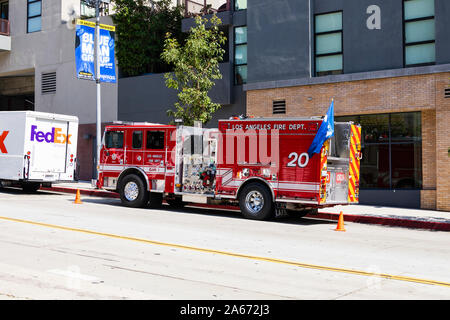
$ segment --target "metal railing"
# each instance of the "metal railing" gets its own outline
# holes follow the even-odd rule
[[[229,11],[231,8],[231,0],[195,0],[197,1],[189,0],[184,0],[185,14],[185,18],[201,15],[211,14],[224,11]]]
[[[9,20],[1,19],[0,19],[0,35],[4,35],[9,36],[10,34],[10,25]]]

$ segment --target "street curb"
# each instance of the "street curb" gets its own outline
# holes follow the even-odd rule
[[[423,229],[437,231],[450,231],[450,223],[407,219],[397,218],[391,218],[376,216],[359,215],[349,214],[344,214],[344,221],[358,223],[379,225],[396,227],[400,227],[416,229]],[[328,213],[320,212],[321,213],[305,216],[308,218],[322,219],[329,220],[338,221],[339,217],[339,214],[332,213]]]
[[[82,195],[93,196],[111,198],[120,198],[120,197],[117,193],[113,192],[97,190],[80,189],[63,187],[53,187],[49,188],[45,187],[41,187],[40,190],[57,192],[74,194],[78,193],[77,192],[78,189]]]
[[[407,219],[397,218],[390,218],[379,216],[358,215],[350,214],[344,214],[344,221],[358,223],[369,224],[417,229],[421,229],[437,231],[450,231],[450,223]],[[121,198],[118,194],[114,192],[104,191],[100,190],[80,189],[64,187],[54,187],[48,188],[42,187],[40,190],[74,194],[79,190],[82,195],[110,198]],[[310,214],[305,216],[306,218],[338,221],[340,214],[334,213],[319,212],[318,214]],[[223,205],[213,207],[217,209],[237,210],[237,208],[235,207]],[[211,206],[203,204],[196,204],[192,206],[203,208],[212,208]]]

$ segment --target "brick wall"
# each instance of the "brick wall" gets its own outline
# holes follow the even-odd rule
[[[400,77],[303,86],[247,91],[247,114],[251,116],[274,117],[304,117],[325,115],[333,97],[335,101],[335,116],[363,114],[421,111],[422,115],[422,135],[423,189],[421,193],[421,204],[422,208],[450,211],[450,159],[448,152],[450,145],[450,98],[444,98],[444,88],[450,86],[450,73],[407,76]],[[272,101],[286,99],[287,115],[272,115]]]
[[[449,152],[450,146],[450,98],[444,98],[444,89],[450,87],[450,74],[447,73],[437,77],[435,94],[436,106],[436,173],[437,195],[437,209],[440,210],[450,211],[450,156]]]
[[[421,207],[424,209],[436,209],[436,161],[435,157],[436,147],[436,110],[426,110],[422,112],[422,157],[423,189],[421,192]]]

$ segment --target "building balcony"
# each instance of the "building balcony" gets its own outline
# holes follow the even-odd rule
[[[9,36],[10,34],[10,25],[9,20],[1,19],[0,20],[0,35]]]
[[[185,18],[189,18],[200,15],[205,15],[212,14],[220,12],[229,11],[231,10],[231,0],[195,0],[197,1],[189,0],[184,0],[185,13],[184,14]]]
[[[0,20],[0,52],[3,51],[10,51],[11,49],[11,45],[10,28],[10,24],[9,20],[1,19]]]

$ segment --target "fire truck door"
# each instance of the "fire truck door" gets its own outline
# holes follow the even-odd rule
[[[102,168],[105,173],[110,172],[119,172],[123,169],[124,165],[124,130],[112,130],[106,132],[105,135],[104,147],[102,157],[103,168]]]
[[[152,179],[152,190],[160,191],[164,190],[165,172],[167,157],[166,138],[166,130],[156,129],[147,129],[145,133],[145,140],[144,163],[145,170],[148,174],[151,181]]]
[[[128,130],[126,138],[127,144],[126,143],[127,148],[125,149],[126,155],[126,166],[135,166],[142,167],[144,164],[143,136],[144,132],[142,129],[137,129],[135,130]]]

